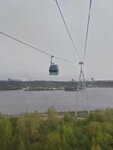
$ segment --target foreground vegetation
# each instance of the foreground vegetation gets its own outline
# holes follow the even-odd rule
[[[12,117],[0,116],[0,150],[113,150],[113,109],[108,109],[104,111],[100,110],[93,112],[92,112],[87,116],[82,116],[78,118],[76,118],[74,114],[68,113],[65,114],[63,118],[60,116],[55,112],[53,107],[51,107],[48,111],[47,117],[40,117],[38,113],[37,112],[28,114],[28,113],[25,114],[20,116],[14,117]]]

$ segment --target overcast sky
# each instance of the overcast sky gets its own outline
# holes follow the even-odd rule
[[[11,78],[15,79],[32,80],[65,80],[78,79],[79,71],[78,58],[66,31],[65,27],[62,20],[57,7],[56,8],[55,0],[0,0],[0,32],[3,32],[15,37],[25,42],[43,50],[53,55],[74,61],[74,63],[63,62],[63,61],[54,58],[54,62],[58,64],[60,72],[58,77],[48,76],[48,71],[50,63],[50,57],[43,54],[14,41],[0,34],[0,80]],[[92,76],[96,79],[105,79],[109,80],[113,79],[113,0],[93,0],[90,23],[89,34],[86,56],[86,59],[84,67],[85,77],[89,80]],[[85,36],[87,21],[89,2],[89,0],[58,0],[67,24],[77,48],[80,56],[83,58]]]

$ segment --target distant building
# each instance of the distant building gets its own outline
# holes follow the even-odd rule
[[[14,79],[8,78],[8,81],[17,81],[15,82],[20,81],[22,81],[18,79]]]

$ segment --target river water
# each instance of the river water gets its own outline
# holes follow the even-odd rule
[[[74,111],[77,98],[77,92],[73,91],[66,92],[64,91],[27,91],[19,90],[17,91],[0,91],[0,112],[3,114],[7,114],[11,115],[14,114],[18,114],[26,112],[31,112],[35,111],[42,112],[46,112],[49,106],[54,105],[57,111]],[[88,90],[87,88],[87,93],[83,91],[80,91],[78,94],[78,110],[87,110],[87,106],[88,106],[90,110],[101,108],[104,108],[113,107],[113,88],[89,88]],[[87,95],[88,97],[88,104],[87,101]]]

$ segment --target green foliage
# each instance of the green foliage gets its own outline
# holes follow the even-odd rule
[[[45,150],[60,150],[61,148],[61,143],[60,134],[57,132],[51,132],[53,133],[49,133],[47,137],[45,146]]]
[[[76,114],[66,113],[64,116],[64,122],[65,124],[69,124],[73,126],[76,122],[77,124],[77,119],[75,115]]]
[[[93,112],[91,112],[88,116],[81,119],[82,118],[76,118],[73,114],[69,113],[66,113],[63,118],[59,115],[58,116],[55,110],[55,109],[52,105],[48,110],[48,114],[44,117],[40,117],[38,113],[27,113],[21,116],[13,117],[7,117],[0,115],[0,150],[113,150],[113,109],[100,110]]]

